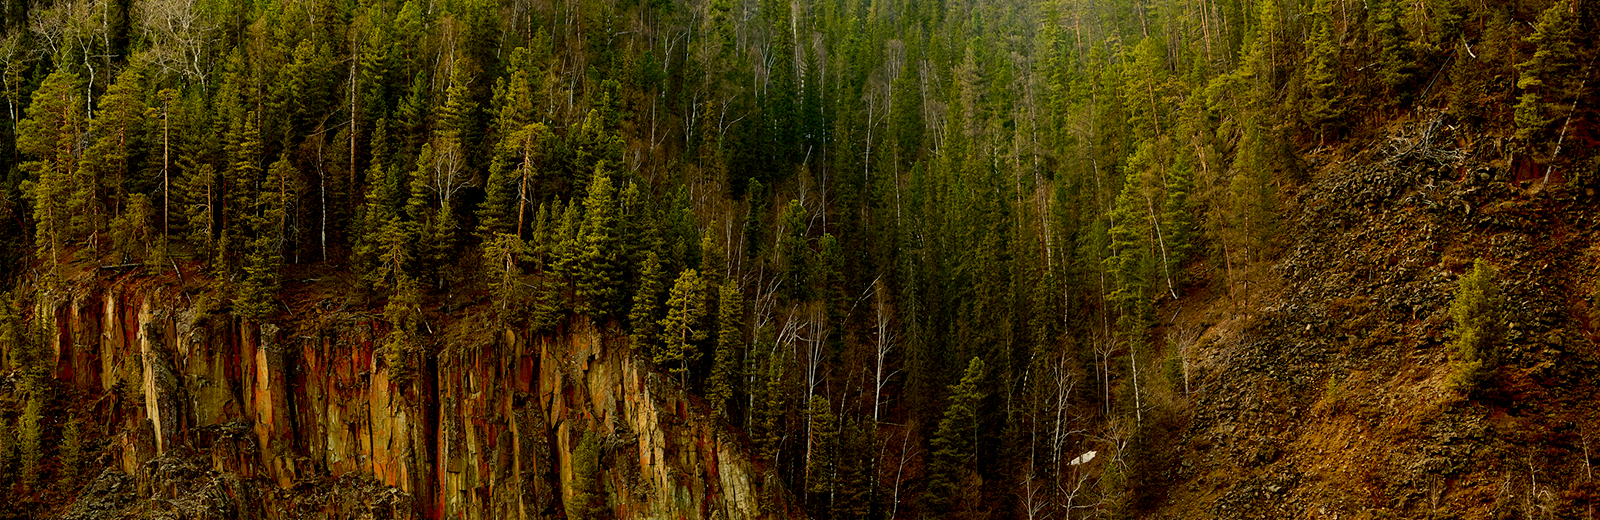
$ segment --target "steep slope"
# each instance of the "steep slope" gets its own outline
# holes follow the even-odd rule
[[[780,518],[795,516],[779,486],[769,485],[763,469],[751,463],[737,441],[674,385],[636,359],[623,338],[581,319],[566,324],[558,334],[538,336],[494,326],[470,312],[430,317],[443,345],[410,382],[394,382],[381,350],[382,320],[349,308],[336,282],[309,282],[286,323],[254,325],[207,313],[202,279],[179,284],[170,276],[95,276],[92,272],[73,279],[54,301],[35,302],[34,310],[55,323],[46,345],[57,395],[72,395],[45,414],[46,428],[61,428],[74,413],[79,439],[71,442],[47,432],[52,446],[81,445],[90,456],[76,469],[83,488],[64,482],[55,498],[37,497],[49,511],[81,491],[63,518],[558,518],[565,517],[662,518],[669,517]],[[11,510],[7,514],[33,516],[41,510]]]
[[[1318,178],[1292,197],[1282,237],[1283,253],[1262,282],[1263,293],[1210,316],[1190,309],[1174,328],[1207,331],[1198,340],[1192,406],[1186,428],[1171,450],[1171,469],[1158,517],[1181,518],[1589,518],[1596,497],[1590,443],[1597,430],[1591,374],[1597,365],[1594,315],[1596,230],[1594,190],[1538,178],[1516,183],[1512,162],[1487,144],[1457,149],[1474,136],[1455,135],[1436,118],[1392,125],[1384,140],[1353,156],[1326,158]],[[1451,388],[1451,304],[1458,278],[1479,257],[1498,268],[1508,334],[1496,354],[1500,362],[1479,391],[1463,396]]]

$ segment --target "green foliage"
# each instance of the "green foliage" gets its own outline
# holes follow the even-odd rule
[[[924,503],[927,511],[952,511],[956,508],[974,508],[980,504],[965,503],[961,498],[971,491],[977,454],[977,447],[979,406],[985,394],[983,387],[985,364],[980,358],[973,358],[969,363],[960,381],[950,388],[949,402],[930,444],[932,459],[928,471],[928,482]]]
[[[758,375],[752,381],[752,408],[750,412],[752,437],[757,457],[773,465],[777,464],[783,439],[789,432],[785,431],[784,416],[789,400],[786,393],[785,380],[789,366],[787,358],[770,356],[766,348],[755,348],[753,357],[757,358],[752,371]],[[760,347],[770,346],[771,338],[769,332],[761,334]]]
[[[1576,51],[1574,38],[1577,32],[1577,11],[1570,0],[1555,1],[1540,14],[1534,32],[1524,40],[1535,48],[1530,59],[1516,65],[1521,74],[1515,86],[1522,92],[1515,107],[1516,138],[1534,142],[1555,138],[1555,127],[1560,117],[1566,115],[1565,101],[1577,95],[1571,81],[1576,75],[1579,60]]]
[[[811,398],[808,403],[807,415],[809,419],[808,432],[808,448],[806,490],[811,493],[828,493],[834,490],[836,479],[836,462],[838,435],[838,419],[832,410],[830,401],[825,397],[818,395]]]
[[[264,181],[263,190],[247,220],[250,233],[240,238],[245,241],[244,275],[233,303],[235,315],[258,323],[276,313],[276,294],[280,284],[279,271],[283,263],[283,247],[287,239],[290,213],[289,205],[299,192],[300,174],[286,158],[281,158],[271,166]]]
[[[653,361],[685,381],[690,367],[697,362],[701,354],[699,343],[707,338],[710,331],[703,325],[706,312],[704,296],[705,282],[696,270],[688,269],[681,273],[671,289],[666,306],[668,314],[658,322],[661,328],[660,343],[653,356]]]
[[[835,457],[836,471],[835,497],[833,501],[832,518],[843,520],[862,520],[870,517],[873,486],[872,465],[874,461],[873,453],[876,449],[870,418],[859,418],[855,420],[843,420],[838,442],[838,452]]]
[[[94,118],[89,123],[90,134],[96,137],[85,148],[81,166],[104,191],[115,213],[125,199],[131,206],[132,197],[145,197],[140,193],[128,193],[127,189],[135,179],[131,179],[137,152],[146,145],[141,140],[145,134],[146,112],[144,78],[140,67],[129,67],[122,70],[114,81],[98,99],[98,106]]]
[[[633,304],[629,314],[630,337],[634,350],[654,356],[663,335],[659,317],[665,290],[664,279],[658,255],[650,251],[639,268],[639,284],[635,292]]]
[[[37,227],[35,244],[38,257],[50,260],[51,269],[62,262],[61,250],[79,235],[81,220],[90,215],[90,209],[85,206],[91,199],[82,198],[84,189],[92,189],[92,183],[80,176],[77,165],[81,154],[78,137],[85,123],[80,97],[81,81],[76,74],[58,70],[45,78],[27,108],[25,117],[16,123],[16,150],[34,160],[23,163],[22,168],[31,173],[30,180],[23,183],[22,191],[32,202],[32,215]]]
[[[1145,197],[1138,178],[1128,178],[1117,198],[1115,209],[1111,215],[1112,226],[1108,234],[1110,249],[1105,261],[1105,269],[1114,284],[1108,299],[1113,307],[1124,316],[1140,319],[1148,304],[1149,273],[1147,269],[1149,260],[1149,221],[1145,214]]]
[[[1308,51],[1301,69],[1306,102],[1301,118],[1306,125],[1320,131],[1343,114],[1343,102],[1338,88],[1339,72],[1339,47],[1334,40],[1333,25],[1330,14],[1331,4],[1329,0],[1318,0],[1312,13],[1312,31],[1309,39],[1305,44]]]
[[[800,492],[808,511],[837,518],[904,515],[874,506],[922,485],[949,515],[1021,510],[1006,493],[1037,417],[1057,417],[1060,429],[1093,431],[1128,385],[1134,372],[1111,361],[1126,346],[1154,349],[1152,302],[1182,290],[1184,272],[1233,277],[1275,259],[1280,193],[1300,194],[1305,151],[1339,160],[1429,95],[1476,135],[1518,134],[1509,151],[1579,165],[1592,163],[1592,74],[1595,7],[1571,0],[1512,6],[1447,0],[1339,5],[1329,1],[911,4],[882,6],[714,1],[691,10],[652,0],[546,8],[480,2],[201,6],[185,12],[190,29],[161,29],[163,12],[113,0],[103,10],[21,5],[0,18],[0,95],[12,109],[12,132],[0,128],[0,154],[18,162],[0,191],[0,274],[39,271],[36,287],[50,294],[91,263],[168,266],[192,283],[196,261],[216,290],[190,294],[202,316],[227,308],[246,321],[276,320],[285,273],[335,281],[343,268],[360,276],[352,311],[383,305],[380,369],[407,392],[428,359],[437,320],[491,314],[528,333],[553,332],[576,311],[608,331],[623,325],[635,347],[689,386],[703,369],[705,398],[726,421],[743,425],[780,486]],[[981,435],[953,434],[959,362],[982,360],[993,401],[1027,393],[1028,407],[990,406]],[[1098,390],[1049,405],[1047,380],[1075,378],[1093,357]],[[36,372],[43,347],[14,310],[8,352]],[[1454,354],[1466,381],[1493,371],[1493,348],[1478,346]],[[1163,473],[1155,467],[1112,467],[1097,477],[1110,489]],[[135,357],[118,368],[119,395],[136,403],[140,376]],[[828,417],[826,450],[796,432]],[[1032,469],[1029,477],[1060,477],[1057,461]],[[894,462],[895,444],[930,456]],[[1105,513],[1045,507],[1043,517]],[[5,416],[18,429],[27,392]],[[1139,376],[1160,389],[1160,364]],[[1044,503],[1063,504],[1060,492],[1041,487]],[[133,13],[155,24],[133,35]]]
[[[1499,350],[1505,334],[1504,314],[1506,302],[1499,289],[1496,270],[1481,258],[1476,260],[1472,269],[1460,277],[1455,297],[1450,306],[1450,314],[1454,322],[1450,382],[1451,387],[1463,394],[1470,394],[1478,390],[1499,363]]]
[[[160,237],[152,227],[151,223],[155,220],[154,210],[148,197],[143,194],[134,194],[128,197],[128,201],[123,213],[111,221],[110,232],[114,249],[128,262],[142,262],[152,254],[161,252],[159,241]]]
[[[729,418],[734,396],[739,389],[743,376],[741,357],[745,351],[744,332],[744,308],[742,292],[734,281],[728,281],[721,286],[716,307],[718,311],[716,345],[712,369],[706,384],[706,397],[719,417]]]
[[[588,192],[583,203],[584,217],[573,245],[572,262],[577,311],[597,318],[610,317],[621,308],[622,286],[621,255],[615,190],[605,164],[601,163],[595,166]]]
[[[791,299],[802,301],[811,299],[813,295],[813,284],[816,271],[816,261],[808,236],[810,225],[810,218],[807,211],[798,200],[791,200],[780,217],[783,228],[779,249],[784,260],[781,276],[784,291]]]
[[[482,244],[483,264],[488,275],[486,279],[493,304],[501,320],[509,322],[517,321],[518,315],[527,309],[527,283],[519,265],[529,254],[529,249],[526,243],[516,235],[508,233],[497,233]]]
[[[76,491],[77,484],[84,475],[80,474],[80,470],[85,468],[89,462],[84,451],[83,420],[75,416],[68,419],[61,431],[60,444],[58,450],[58,457],[61,467],[57,482],[58,488],[65,493],[72,493]]]
[[[389,324],[389,331],[383,342],[382,350],[388,378],[393,386],[404,389],[413,381],[417,374],[419,358],[425,354],[421,331],[425,317],[422,313],[422,292],[418,283],[402,272],[395,284],[384,310],[384,315]]]
[[[6,416],[0,414],[0,481],[7,482],[12,481],[14,473],[13,467],[17,464],[19,456],[18,450],[19,446],[19,441],[18,437],[20,424],[15,424]]]
[[[1411,39],[1402,21],[1403,7],[1398,0],[1379,0],[1376,4],[1375,8],[1373,33],[1377,40],[1378,64],[1377,73],[1388,103],[1392,103],[1407,98],[1410,94],[1405,88],[1412,80],[1417,65],[1416,58],[1411,45]]]
[[[593,433],[585,431],[572,454],[571,480],[567,496],[566,508],[567,518],[581,519],[609,517],[605,509],[606,499],[600,479],[601,475],[600,461],[602,447],[600,438]]]
[[[44,471],[44,456],[47,449],[45,442],[45,417],[44,413],[48,397],[43,393],[48,390],[46,383],[36,386],[29,394],[20,417],[18,439],[20,464],[18,470],[21,475],[24,487],[30,489],[39,489]]]

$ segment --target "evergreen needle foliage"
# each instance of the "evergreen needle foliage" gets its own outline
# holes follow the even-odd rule
[[[1452,388],[1464,394],[1476,392],[1497,366],[1505,327],[1503,316],[1506,302],[1499,289],[1496,270],[1480,257],[1475,262],[1472,269],[1460,277],[1455,297],[1450,306],[1450,314],[1454,322],[1451,365],[1452,371],[1449,380]]]

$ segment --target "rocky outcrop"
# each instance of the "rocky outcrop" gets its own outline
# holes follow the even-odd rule
[[[69,385],[95,407],[96,431],[106,434],[104,472],[83,486],[65,518],[175,517],[188,518],[406,518],[523,519],[564,517],[582,476],[574,472],[574,451],[586,435],[600,440],[599,469],[591,481],[603,497],[602,514],[617,518],[771,518],[795,516],[778,484],[748,458],[739,443],[671,380],[658,375],[626,348],[626,338],[578,318],[555,334],[535,335],[464,315],[430,322],[433,346],[406,385],[393,381],[380,346],[385,326],[382,318],[316,304],[279,324],[251,324],[208,312],[206,302],[169,286],[126,278],[117,282],[87,281],[71,290],[72,297],[36,305],[36,315],[54,317],[48,340],[57,386]]]

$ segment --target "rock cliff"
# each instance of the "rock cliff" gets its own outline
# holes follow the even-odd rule
[[[42,417],[46,439],[62,445],[61,426],[76,420],[87,454],[81,468],[43,468],[53,475],[79,474],[76,484],[57,486],[63,518],[276,518],[519,519],[566,517],[576,504],[593,505],[584,516],[624,518],[776,518],[796,516],[777,481],[749,459],[737,440],[675,384],[632,355],[624,337],[581,318],[564,323],[556,333],[539,335],[494,325],[465,311],[454,317],[438,316],[426,326],[436,340],[415,375],[398,385],[381,350],[385,322],[378,316],[345,309],[339,300],[312,301],[277,324],[251,324],[210,312],[206,297],[155,277],[126,275],[113,279],[89,275],[55,292],[55,300],[32,302],[31,321],[40,327],[54,393],[73,396]],[[0,389],[15,410],[22,409],[19,384]],[[591,461],[576,460],[585,441]]]

